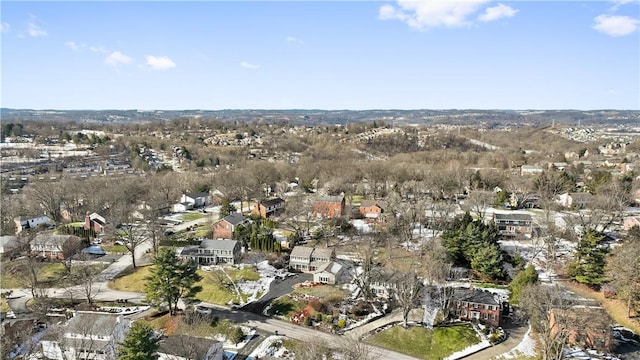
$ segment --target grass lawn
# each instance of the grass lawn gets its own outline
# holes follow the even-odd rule
[[[8,304],[7,300],[3,297],[4,298],[0,298],[0,311],[3,312],[7,312],[11,309]]]
[[[456,324],[449,326],[430,329],[422,327],[410,327],[406,329],[401,326],[395,326],[372,336],[367,339],[366,342],[375,345],[412,356],[422,359],[442,359],[456,352],[464,349],[481,341],[476,332],[467,324]]]
[[[191,221],[200,219],[206,217],[206,215],[205,214],[197,213],[184,213],[186,214],[181,214],[179,217],[180,220],[187,221]]]
[[[220,286],[220,278],[227,284],[228,278],[219,270],[209,272],[199,270],[198,272],[204,279],[197,284],[202,286],[202,291],[195,297],[199,300],[216,304],[225,305],[231,302],[240,302],[233,287]],[[109,282],[109,288],[122,291],[143,292],[146,282],[145,278],[151,274],[152,266],[139,266],[135,271],[131,270],[127,273]],[[250,281],[255,281],[259,279],[259,275],[253,268],[248,267],[241,269],[225,269],[226,273],[236,282],[241,280]],[[242,294],[245,301],[248,295]]]
[[[144,292],[144,289],[146,282],[145,278],[150,276],[152,266],[139,266],[135,269],[129,269],[124,272],[123,275],[116,278],[112,280],[108,283],[109,288],[120,291],[140,292]]]
[[[85,226],[84,225],[84,222],[73,222],[66,225],[72,227],[76,228]]]
[[[65,269],[64,264],[56,262],[38,262],[37,276],[40,283],[46,286],[57,287],[72,286],[78,284],[78,280],[73,276],[76,271],[84,266],[90,266],[93,273],[98,273],[108,266],[107,264],[100,264],[84,265],[76,264],[71,267],[71,275],[67,274]],[[23,260],[15,260],[2,264],[2,271],[0,275],[0,287],[5,288],[20,288],[29,287],[29,283],[25,277],[27,263]]]
[[[103,245],[101,246],[107,253],[112,254],[127,253],[128,250],[127,249],[124,245]]]

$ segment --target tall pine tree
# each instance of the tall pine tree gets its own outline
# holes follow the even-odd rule
[[[144,322],[137,321],[132,324],[130,331],[120,345],[117,360],[153,360],[158,359],[158,339],[150,325]]]

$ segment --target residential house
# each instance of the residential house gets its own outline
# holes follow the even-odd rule
[[[416,274],[397,271],[392,271],[387,269],[375,267],[371,270],[372,272],[370,286],[371,291],[376,297],[388,299],[397,296],[396,291],[400,282],[405,281],[407,277],[412,276],[412,278]]]
[[[595,197],[589,193],[585,192],[575,192],[573,193],[564,193],[559,195],[556,202],[565,208],[578,209],[578,210],[588,208]]]
[[[345,214],[345,200],[344,196],[322,196],[317,199],[314,203],[314,207],[312,215],[315,217],[330,218],[334,218],[339,217]]]
[[[233,213],[219,220],[213,224],[213,238],[228,239],[232,239],[235,228],[240,225],[248,223],[249,221],[245,216],[239,213]]]
[[[522,165],[521,168],[520,175],[523,176],[534,175],[542,173],[544,171],[543,167],[539,166],[529,165]]]
[[[284,210],[284,205],[285,201],[278,197],[277,198],[266,200],[257,201],[253,207],[252,214],[266,218],[278,214]]]
[[[504,235],[513,236],[521,234],[531,236],[533,229],[531,214],[510,212],[506,213],[500,213],[496,212],[494,215],[494,221],[500,235]]]
[[[130,329],[131,321],[121,315],[93,312],[78,312],[64,325],[51,327],[41,342],[44,357],[48,359],[63,360],[83,359],[102,360],[115,359],[120,345]]]
[[[563,309],[557,308],[551,310],[549,320],[551,328],[551,333],[555,338],[561,331],[560,338],[565,338],[566,343],[572,346],[577,346],[581,348],[592,349],[610,353],[613,349],[614,343],[611,328],[610,318],[604,309],[599,306],[576,305],[571,307]]]
[[[20,250],[19,242],[17,236],[0,236],[0,257],[11,257],[17,254]]]
[[[186,335],[171,335],[163,338],[158,343],[159,347],[157,352],[159,360],[225,360],[223,345],[220,341]]]
[[[43,215],[36,215],[34,216],[22,216],[14,218],[16,228],[15,233],[17,235],[21,232],[26,229],[33,229],[39,227],[37,226],[48,224],[53,221],[47,216]]]
[[[231,240],[219,240],[205,239],[198,245],[193,245],[185,246],[179,253],[179,257],[187,259],[192,259],[200,265],[213,265],[221,263],[235,264],[238,263],[242,255],[241,243],[239,241]]]
[[[387,209],[387,205],[385,201],[371,200],[362,200],[359,209],[359,213],[366,219],[371,222],[376,222],[381,223],[385,222],[385,215],[386,217],[385,209]]]
[[[103,233],[106,225],[106,221],[104,217],[94,212],[86,215],[83,227],[86,230],[93,230],[97,234]]]
[[[189,193],[181,195],[180,204],[189,204],[191,208],[198,208],[210,205],[211,199],[211,195],[207,192],[203,192],[201,193]]]
[[[82,241],[79,237],[72,235],[57,235],[45,233],[40,233],[30,242],[30,251],[34,254],[54,260],[64,260],[67,249],[77,249],[79,252]]]
[[[486,290],[471,289],[463,288],[456,288],[453,294],[453,306],[455,311],[455,315],[458,319],[471,321],[476,320],[482,323],[496,327],[500,325],[503,308],[503,303],[499,296]]]
[[[302,246],[295,246],[290,253],[290,263],[289,267],[295,270],[306,272],[313,272],[318,270],[327,264],[335,260],[335,249],[327,249]]]
[[[317,283],[322,283],[331,285],[342,284],[347,283],[353,279],[350,268],[345,261],[336,260],[329,262],[325,263],[318,268],[313,274],[313,281]]]

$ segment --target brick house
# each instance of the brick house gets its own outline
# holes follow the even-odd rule
[[[181,258],[188,259],[192,259],[200,265],[213,265],[221,263],[235,264],[238,263],[242,256],[241,249],[241,244],[239,241],[231,240],[219,240],[205,239],[198,245],[189,245],[184,247],[178,254]]]
[[[30,251],[34,254],[54,260],[65,260],[64,253],[67,248],[81,250],[81,240],[79,237],[72,235],[59,235],[40,233],[30,242]]]
[[[239,225],[248,223],[248,219],[244,215],[237,213],[233,213],[221,219],[213,224],[213,238],[228,239],[232,239],[235,228]]]
[[[519,234],[526,235],[531,235],[533,230],[532,223],[532,219],[530,214],[520,213],[494,213],[494,217],[493,219],[500,235],[515,236]]]
[[[459,288],[454,290],[453,297],[454,315],[461,320],[476,320],[482,323],[493,326],[500,326],[503,304],[497,295],[485,290]]]
[[[266,200],[257,201],[253,207],[252,214],[266,218],[275,215],[284,210],[284,205],[285,201],[278,197],[277,198]]]
[[[330,218],[334,218],[339,217],[345,214],[345,200],[344,196],[322,196],[317,199],[314,203],[314,207],[312,215],[315,217]]]
[[[335,249],[325,249],[303,246],[295,246],[290,253],[290,263],[289,267],[295,270],[306,272],[313,272],[322,268],[327,264],[335,260]]]
[[[93,230],[97,234],[103,233],[106,222],[105,218],[94,212],[86,215],[83,227],[86,230]]]
[[[610,318],[604,309],[599,306],[589,306],[580,305],[562,309],[551,309],[549,318],[552,336],[560,336],[566,338],[566,343],[573,346],[578,346],[582,348],[593,349],[606,352],[611,352],[614,346],[613,335],[611,328]],[[560,331],[564,333],[559,335]]]
[[[382,201],[372,200],[362,200],[359,209],[359,214],[363,216],[366,219],[371,222],[385,222],[385,210],[387,207],[386,202]]]

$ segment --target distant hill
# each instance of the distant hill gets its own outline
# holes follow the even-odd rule
[[[640,124],[640,111],[622,110],[594,110],[590,111],[574,110],[451,110],[290,110],[155,110],[42,110],[0,108],[0,118],[5,122],[38,121],[49,121],[97,123],[142,123],[171,121],[182,118],[189,119],[215,120],[226,122],[260,121],[265,122],[284,122],[298,125],[343,124],[350,122],[362,122],[383,121],[388,124],[404,125],[409,124],[442,124],[461,125],[482,124],[487,127],[502,126],[509,124],[538,125],[565,124],[569,125],[618,124]]]

